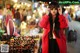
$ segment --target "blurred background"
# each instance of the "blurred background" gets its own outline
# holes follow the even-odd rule
[[[68,22],[69,27],[66,31],[67,45],[67,53],[80,53],[80,0],[0,0],[0,45],[3,44],[9,44],[10,48],[13,48],[11,49],[10,49],[9,53],[11,53],[12,50],[13,52],[14,53],[18,53],[21,52],[26,53],[24,52],[29,53],[37,53],[39,48],[39,42],[41,37],[43,33],[43,29],[41,29],[38,25],[39,22],[43,15],[48,14],[49,12],[48,5],[52,2],[50,1],[55,1],[59,3],[59,4],[62,8],[63,14],[66,18]],[[75,33],[77,38],[76,37],[76,41],[72,41],[68,42],[68,39],[69,35],[68,35],[70,30],[75,31],[77,32]],[[18,52],[17,51],[18,49]]]

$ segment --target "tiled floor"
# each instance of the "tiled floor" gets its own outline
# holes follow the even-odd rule
[[[77,31],[77,36],[78,34],[77,38],[77,42],[75,42],[77,43],[73,42],[66,44],[68,45],[67,49],[68,47],[68,52],[71,53],[80,53],[80,22],[74,21],[70,22],[69,25],[70,29],[73,29]]]

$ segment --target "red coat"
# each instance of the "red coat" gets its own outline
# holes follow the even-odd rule
[[[44,29],[44,33],[42,37],[42,53],[48,53],[48,34],[50,30],[49,15],[48,17],[48,15],[44,15],[42,18],[42,19],[39,24],[39,26],[43,28]],[[65,34],[63,32],[62,28],[68,27],[67,26],[66,22],[63,21],[59,24],[64,26],[60,26],[61,28],[60,32],[58,33],[62,36],[59,38],[56,37],[57,42],[59,47],[60,53],[67,53],[66,40]],[[60,21],[64,18],[66,18],[62,15],[59,15],[59,21]],[[61,18],[62,18],[62,19],[61,20]],[[64,24],[63,25],[63,23],[64,23]],[[56,34],[55,33],[55,35],[56,35]]]

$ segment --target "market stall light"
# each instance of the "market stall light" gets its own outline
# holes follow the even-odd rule
[[[34,5],[34,7],[38,7],[38,3],[36,2]]]
[[[14,6],[12,7],[16,8],[20,8],[21,5],[19,4],[14,4]]]
[[[51,2],[48,3],[51,4]]]
[[[74,6],[75,12],[79,10],[79,5],[76,5]]]
[[[4,16],[0,15],[0,19],[4,18],[2,17]]]
[[[16,21],[14,18],[13,21]]]
[[[36,23],[38,23],[39,19],[36,19]]]
[[[17,5],[17,8],[20,8],[20,5]]]
[[[45,7],[43,10],[44,14],[46,11]]]
[[[70,8],[70,6],[64,6],[64,8]]]
[[[15,8],[18,4],[14,4],[13,8],[14,7]]]
[[[27,20],[30,20],[31,18],[31,16],[27,16]]]
[[[26,5],[27,5],[27,3],[23,3]]]
[[[11,1],[18,2],[18,0],[17,0],[13,0]]]
[[[44,4],[42,4],[42,7],[44,7]]]
[[[36,10],[34,10],[33,13],[36,13]]]
[[[21,4],[23,5],[25,3],[22,2]]]
[[[29,7],[32,5],[28,4],[26,5]]]
[[[67,8],[70,8],[70,6],[67,6]]]
[[[65,5],[64,8],[66,8]]]

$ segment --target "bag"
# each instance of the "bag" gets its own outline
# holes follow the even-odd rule
[[[76,43],[77,39],[77,34],[76,30],[70,30],[68,34],[67,41],[68,39],[68,43],[69,42],[75,41]]]

